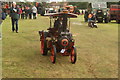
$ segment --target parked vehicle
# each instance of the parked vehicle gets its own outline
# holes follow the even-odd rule
[[[95,14],[96,18],[97,21],[101,23],[104,21],[106,23],[110,22],[109,21],[109,12],[108,14],[109,8],[108,10],[106,2],[95,2],[93,3],[89,3],[88,6],[88,13],[89,13],[93,12],[91,13]]]
[[[116,5],[118,4],[114,5],[110,5],[110,22],[112,20],[116,20],[117,23],[120,23],[120,5]]]

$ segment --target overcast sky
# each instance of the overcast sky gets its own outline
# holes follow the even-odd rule
[[[63,0],[50,0],[50,2],[62,2]],[[65,0],[64,0],[65,1]]]
[[[7,1],[13,2],[11,1],[20,2],[25,2],[23,1],[27,2],[25,1],[30,2],[42,2],[40,1],[45,2],[66,2],[64,1],[71,2],[116,2],[120,1],[120,0],[0,0],[1,1],[9,2]]]

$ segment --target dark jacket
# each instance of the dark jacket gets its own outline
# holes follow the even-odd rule
[[[25,14],[29,14],[29,9],[25,9]]]
[[[91,19],[92,20],[96,20],[96,18],[94,14]]]
[[[25,14],[25,9],[22,9],[22,14]]]
[[[19,9],[17,8],[11,8],[10,11],[10,17],[13,19],[19,19]]]
[[[28,14],[32,14],[32,9],[30,9],[32,8],[28,9]]]
[[[73,12],[75,14],[80,14],[80,12],[76,7]]]
[[[62,26],[58,18],[57,20],[55,20],[54,24],[54,28],[58,29],[59,28]]]

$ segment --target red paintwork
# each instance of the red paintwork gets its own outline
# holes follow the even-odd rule
[[[44,50],[43,52],[44,48],[43,50],[44,46],[44,37],[43,32],[40,40],[41,40],[41,52],[43,55]]]
[[[114,8],[109,9],[112,11],[120,10],[120,9]]]
[[[68,45],[68,40],[67,39],[63,39],[61,42],[61,43],[63,46],[67,46]],[[67,42],[67,44],[62,43],[65,41]]]
[[[62,16],[65,14],[69,15],[68,16],[68,17],[73,18],[77,18],[77,15],[72,13],[50,13],[43,15],[46,16],[51,16],[55,17]]]
[[[54,61],[54,48],[52,46],[51,50],[51,54],[50,58],[53,63]]]

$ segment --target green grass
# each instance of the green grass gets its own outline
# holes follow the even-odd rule
[[[11,30],[11,22],[9,17],[2,23],[3,33],[2,48],[3,58],[2,56],[3,62],[3,69],[2,67],[3,72],[2,77],[3,75],[3,78],[9,77],[7,78],[117,78],[118,76],[118,24],[114,23],[105,24],[105,23],[98,24],[98,28],[91,28],[87,27],[87,22],[86,24],[83,20],[83,16],[79,16],[79,17],[75,19],[71,19],[71,31],[73,34],[75,41],[75,45],[77,49],[77,60],[76,64],[71,64],[70,62],[70,58],[67,56],[63,56],[57,55],[57,59],[56,64],[52,64],[50,60],[50,54],[47,55],[49,56],[42,56],[40,53],[40,44],[38,31],[41,30],[46,30],[49,26],[49,18],[45,17],[39,16],[37,20],[19,20],[19,33],[13,33]]]
[[[2,45],[1,47],[2,43],[0,39],[0,78],[2,78]]]

